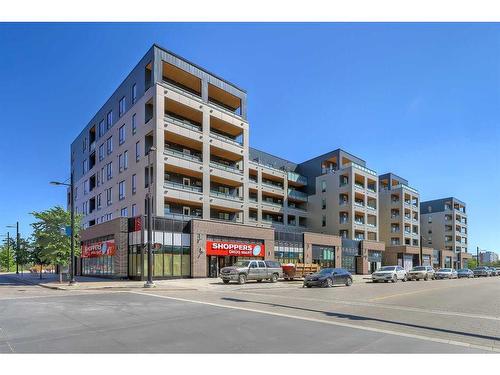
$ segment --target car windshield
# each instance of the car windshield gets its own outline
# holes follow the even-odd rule
[[[470,270],[466,269],[459,269],[458,272],[467,272]]]
[[[320,270],[319,274],[330,274],[335,270],[331,268],[326,268],[321,270]]]
[[[233,265],[236,267],[248,267],[248,266],[250,262],[251,261],[238,261]]]
[[[451,269],[449,268],[443,268],[438,271],[439,272],[451,272]]]
[[[382,267],[376,271],[394,271],[395,269],[395,267],[393,266],[384,266],[386,267]]]
[[[418,267],[414,267],[413,266],[412,271],[425,271],[426,269],[426,267],[420,266],[416,266]]]

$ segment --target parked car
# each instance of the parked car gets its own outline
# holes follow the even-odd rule
[[[389,281],[396,282],[401,279],[403,282],[407,281],[407,272],[400,266],[383,266],[375,271],[372,275],[372,280],[375,284],[380,281],[389,282]]]
[[[458,276],[457,271],[451,268],[440,268],[435,274],[436,279],[451,279],[458,278]]]
[[[408,280],[418,280],[422,279],[426,281],[430,279],[434,279],[435,277],[435,272],[433,268],[429,266],[415,266],[408,272],[407,276]]]
[[[474,273],[472,270],[468,269],[459,269],[457,272],[457,277],[460,278],[474,278]]]
[[[478,266],[480,267],[476,267],[473,271],[475,277],[485,276],[486,277],[491,275],[491,271],[488,267],[484,266]]]
[[[344,285],[348,286],[352,285],[353,280],[351,274],[346,270],[342,268],[324,268],[318,272],[308,275],[304,279],[303,287],[307,287],[309,288],[313,286],[327,287],[331,287],[334,285]]]
[[[497,274],[498,275],[500,276],[500,267],[498,267],[496,268]]]
[[[489,267],[491,271],[490,277],[491,276],[498,276],[499,274],[496,268],[494,267]]]
[[[223,282],[227,284],[231,281],[236,281],[240,284],[244,284],[249,280],[255,280],[260,283],[262,280],[267,279],[274,283],[283,276],[283,272],[279,262],[259,260],[241,260],[243,261],[238,261],[232,266],[222,268],[220,272],[220,276]]]

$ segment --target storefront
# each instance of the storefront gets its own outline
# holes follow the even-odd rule
[[[332,268],[336,267],[335,258],[335,248],[333,247],[316,245],[312,244],[312,259],[314,264],[319,264],[321,268]]]
[[[382,257],[383,251],[369,250],[368,252],[369,272],[372,273],[376,271],[377,269],[381,267],[382,263]]]
[[[260,240],[236,238],[232,237],[224,237],[207,235],[206,250],[207,259],[208,277],[218,277],[221,269],[224,267],[230,266],[240,260],[255,259],[264,259],[265,255],[265,246],[264,241]]]
[[[114,259],[116,252],[115,240],[113,236],[107,236],[83,242],[81,252],[81,262],[80,266],[81,270],[81,275],[96,276],[111,276],[115,274]]]
[[[280,262],[282,264],[287,264],[294,263],[292,264],[304,263],[304,248],[303,233],[285,232],[275,231],[274,256],[276,261]]]

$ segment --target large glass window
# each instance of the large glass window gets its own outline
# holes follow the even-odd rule
[[[336,267],[335,262],[335,247],[326,246],[312,245],[312,257],[313,263],[318,264],[323,268]]]

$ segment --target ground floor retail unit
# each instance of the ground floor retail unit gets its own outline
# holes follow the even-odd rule
[[[343,267],[355,274],[369,274],[383,264],[400,264],[406,267],[419,264],[419,259],[414,249],[390,250],[386,253],[384,243],[375,241],[360,241],[344,239],[339,236],[308,232],[281,232],[275,229],[210,220],[193,219],[189,220],[180,220],[156,216],[153,220],[152,240],[153,256],[153,275],[155,279],[193,277],[218,277],[221,268],[232,265],[238,260],[251,259],[277,260],[282,263],[315,263],[323,267]],[[146,220],[142,217],[134,218],[119,218],[90,227],[81,233],[81,254],[77,262],[77,274],[85,275],[144,280],[147,275],[147,241]],[[432,248],[425,252],[425,264],[433,262]]]

